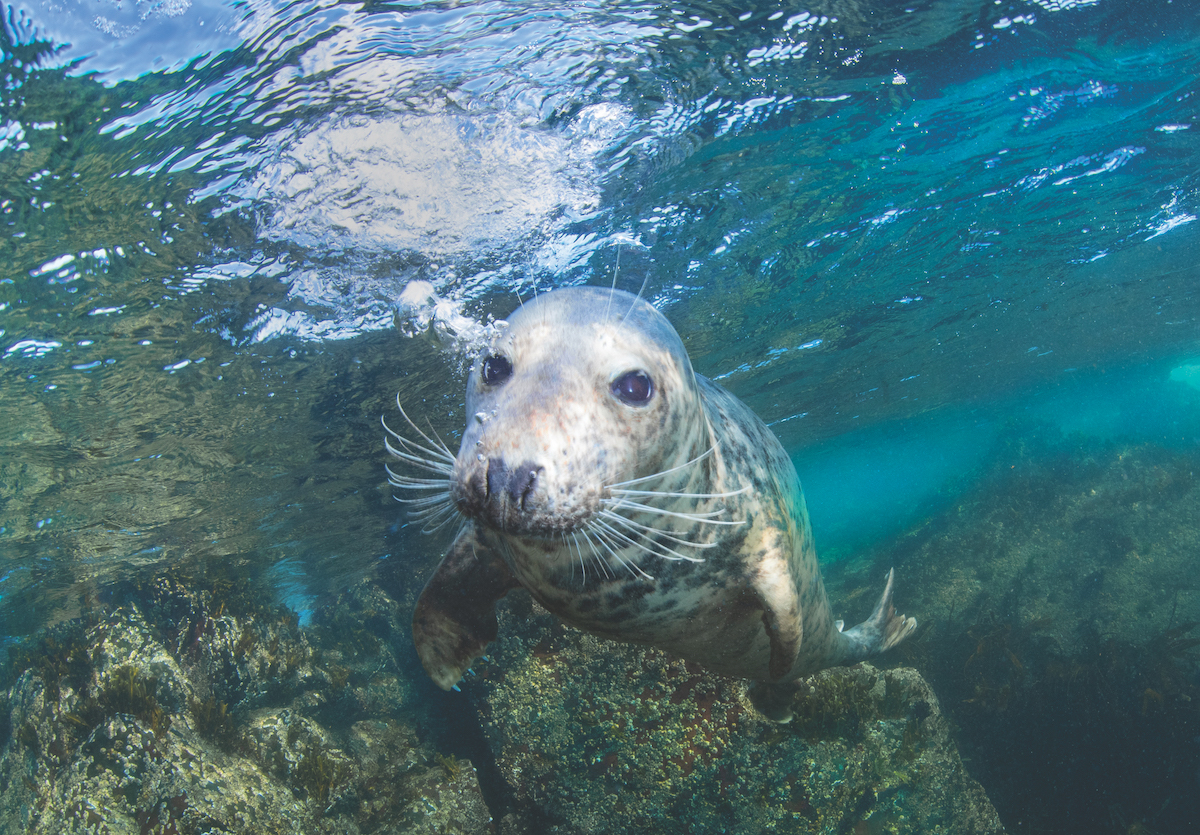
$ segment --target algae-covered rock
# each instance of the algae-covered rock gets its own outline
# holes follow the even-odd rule
[[[11,691],[13,735],[0,758],[0,770],[8,777],[6,790],[0,793],[0,822],[7,830],[34,833],[120,833],[221,831],[239,820],[267,832],[303,832],[301,821],[293,812],[295,800],[288,786],[265,775],[254,761],[222,752],[199,733],[187,706],[196,701],[195,689],[137,610],[121,610],[68,640],[84,644],[94,665],[90,679],[47,681],[47,669],[26,669]]]
[[[965,772],[935,696],[919,674],[909,669],[879,670],[869,665],[832,669],[813,677],[797,700],[793,724],[780,726],[762,719],[749,705],[743,683],[724,679],[653,650],[603,641],[565,627],[541,610],[518,603],[521,618],[507,614],[489,658],[477,664],[467,686],[483,716],[485,732],[502,774],[515,791],[519,811],[502,822],[501,832],[537,831],[527,821],[541,817],[560,832],[601,833],[786,832],[999,833],[1004,830],[980,786]]]
[[[1200,457],[1193,443],[1178,447],[1093,441],[1027,425],[1008,432],[967,492],[896,540],[825,574],[833,599],[869,598],[879,571],[896,566],[898,599],[922,622],[922,631],[896,653],[927,676],[960,730],[959,738],[976,774],[1005,821],[1040,831],[1193,833],[1200,830],[1200,795],[1196,790],[1200,759],[1200,586],[1196,582],[1196,556],[1200,551]]]
[[[434,752],[411,727],[411,690],[382,641],[323,627],[311,632],[299,629],[293,614],[261,608],[233,613],[222,603],[173,581],[157,579],[127,596],[118,608],[55,627],[12,658],[14,681],[3,696],[11,721],[0,752],[0,832],[117,834],[255,833],[458,833],[484,835],[494,830],[473,764]],[[359,602],[384,602],[377,590],[366,588],[346,594]],[[344,598],[337,606],[357,610]]]

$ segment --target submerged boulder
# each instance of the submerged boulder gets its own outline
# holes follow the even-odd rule
[[[53,628],[14,659],[14,681],[1,698],[9,713],[8,733],[0,750],[0,831],[53,834],[242,833],[457,833],[484,835],[495,831],[472,764],[439,754],[419,739],[407,708],[412,696],[380,642],[360,634],[351,642],[335,630],[317,630],[316,642],[285,612],[228,613],[223,606],[176,583],[156,582],[116,609]]]
[[[477,664],[466,686],[483,718],[484,730],[501,773],[514,791],[516,810],[501,821],[500,834],[542,831],[569,833],[813,832],[1002,833],[1003,827],[981,787],[965,771],[934,693],[915,670],[902,668],[882,671],[869,664],[826,670],[810,679],[794,706],[796,717],[789,725],[776,725],[760,717],[749,704],[743,683],[723,678],[654,650],[607,642],[562,626],[557,620],[518,598],[519,617],[507,610],[490,656]]]
[[[825,577],[833,599],[870,598],[873,577],[895,565],[905,609],[921,617],[923,632],[897,654],[922,672],[941,697],[975,773],[1005,821],[1033,830],[1059,832],[1150,832],[1171,835],[1200,831],[1200,744],[1200,594],[1195,579],[1200,540],[1200,454],[1192,428],[1180,427],[1175,445],[1102,441],[1040,425],[1014,424],[954,500],[895,540],[832,567]]]

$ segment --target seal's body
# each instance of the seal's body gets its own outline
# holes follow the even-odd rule
[[[653,306],[627,293],[583,286],[545,294],[520,308],[474,365],[467,386],[468,423],[457,455],[392,434],[391,452],[442,477],[420,480],[392,474],[393,485],[433,493],[414,501],[433,522],[456,511],[468,521],[421,595],[413,621],[414,639],[424,666],[440,687],[451,688],[496,635],[495,602],[513,587],[523,586],[548,610],[573,626],[607,638],[656,646],[722,674],[753,679],[755,704],[772,718],[787,721],[791,682],[825,667],[854,662],[894,645],[914,630],[916,621],[893,614],[890,578],[873,617],[846,632],[833,620],[821,579],[801,488],[791,461],[773,434],[745,405],[716,384],[696,374],[674,329]]]

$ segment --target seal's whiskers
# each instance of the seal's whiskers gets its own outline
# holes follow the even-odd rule
[[[381,416],[381,422],[386,432],[401,444],[401,449],[394,448],[386,438],[385,444],[391,453],[414,463],[423,464],[434,471],[449,474],[455,461],[455,456],[435,432],[433,438],[419,428],[407,415],[401,405],[397,394],[397,407],[402,416],[409,425],[427,444],[422,445],[392,430]]]
[[[678,544],[703,550],[716,547],[718,543],[712,542],[700,542],[679,538],[676,531],[655,527],[643,524],[609,510],[601,510],[600,515],[628,529],[634,530],[637,535],[647,538],[651,536],[665,538]]]
[[[395,497],[397,501],[408,505],[415,508],[420,508],[435,507],[440,505],[449,501],[450,496],[448,491],[444,491],[434,495],[415,498],[407,498]]]
[[[626,488],[632,485],[640,484],[667,476],[694,465],[706,459],[715,451],[715,447],[710,446],[706,451],[679,465],[648,475],[610,484],[607,489],[611,490]]]
[[[654,496],[674,498],[691,498],[699,500],[722,498],[727,498],[745,493],[750,489],[749,485],[737,490],[718,493],[701,493],[675,492],[648,490],[634,490],[615,488],[610,488],[609,492],[623,496]]]
[[[594,524],[631,546],[639,549],[644,552],[670,560],[678,560],[690,562],[703,562],[703,558],[681,554],[660,542],[630,527],[630,533],[625,532],[602,520],[595,520]],[[624,525],[627,520],[615,514],[609,514],[608,518],[619,524]],[[682,544],[690,546],[693,544],[682,540],[675,540]]]
[[[643,570],[636,562],[632,562],[623,558],[620,553],[620,548],[611,542],[608,533],[603,530],[598,530],[594,527],[584,535],[590,534],[601,544],[618,563],[629,571],[632,576],[653,581],[654,577]]]
[[[412,505],[418,508],[409,513],[409,517],[417,521],[425,521],[442,515],[442,511],[450,512],[454,509],[447,492],[446,494],[420,498],[414,500],[396,499],[401,502]]]
[[[583,558],[582,552],[579,548],[577,538],[574,532],[570,532],[570,540],[568,537],[568,532],[562,532],[561,537],[564,545],[570,553],[572,546],[572,540],[574,540],[574,549],[575,553],[579,558],[579,563],[582,574],[582,583],[586,584],[587,575],[585,562]],[[572,578],[574,578],[574,561],[572,561]]]
[[[641,286],[638,291],[635,297],[631,302],[626,314],[622,318],[619,325],[623,326],[628,318],[636,308],[638,303],[646,289],[650,273],[646,273]]]
[[[429,489],[446,488],[448,483],[445,477],[436,479],[424,478],[417,478],[399,475],[388,466],[384,465],[389,477],[388,480],[391,485],[408,489]]]
[[[457,518],[456,508],[447,500],[443,505],[429,508],[408,515],[415,521],[424,523],[420,529],[423,534],[430,534],[436,532]]]
[[[433,432],[432,437],[414,424],[404,411],[397,396],[397,407],[407,423],[426,443],[420,443],[393,431],[381,417],[381,423],[390,437],[385,439],[385,448],[390,454],[411,465],[435,474],[437,478],[404,476],[385,465],[389,484],[402,490],[417,491],[414,497],[395,497],[397,501],[410,506],[409,519],[422,524],[421,532],[433,533],[458,518],[457,509],[451,500],[450,485],[455,457],[437,434]]]
[[[589,548],[593,556],[600,565],[605,578],[610,579],[614,577],[607,559],[596,546],[595,542],[591,538],[586,530],[581,530],[577,532],[582,535]]]
[[[624,499],[610,500],[609,509],[616,510],[627,508],[647,514],[652,514],[681,519],[686,521],[728,526],[736,526],[744,524],[746,520],[721,520],[712,518],[725,512],[724,508],[698,513],[691,513],[679,511],[674,511]]]
[[[413,442],[403,439],[409,447],[405,448],[398,448],[392,445],[390,441],[385,438],[385,449],[394,456],[431,472],[443,474],[448,477],[451,471],[451,465],[430,459],[410,451],[410,447],[422,452],[432,455],[432,451],[427,450]],[[385,429],[391,430],[384,424]]]
[[[702,525],[735,526],[743,524],[745,520],[717,519],[727,511],[722,505],[705,504],[712,510],[689,511],[678,509],[679,500],[689,500],[693,504],[708,503],[744,494],[750,489],[749,484],[737,490],[713,492],[661,489],[653,489],[656,484],[707,459],[715,451],[713,446],[682,464],[647,475],[608,485],[600,509],[587,526],[622,564],[626,562],[616,552],[633,548],[635,552],[673,561],[704,562],[704,557],[689,551],[702,551],[716,547],[720,543],[687,538],[689,533],[671,520],[681,520],[695,530]],[[671,500],[669,507],[658,506],[655,501]],[[650,577],[638,567],[642,576]]]

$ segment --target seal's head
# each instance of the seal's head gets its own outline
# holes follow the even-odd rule
[[[704,451],[704,446],[679,448],[678,437],[707,439],[696,380],[683,345],[668,320],[644,300],[622,291],[578,286],[544,294],[519,308],[475,361],[467,385],[466,403],[468,420],[451,479],[451,496],[461,513],[497,531],[524,536],[553,537],[585,527],[612,485],[669,469]]]

